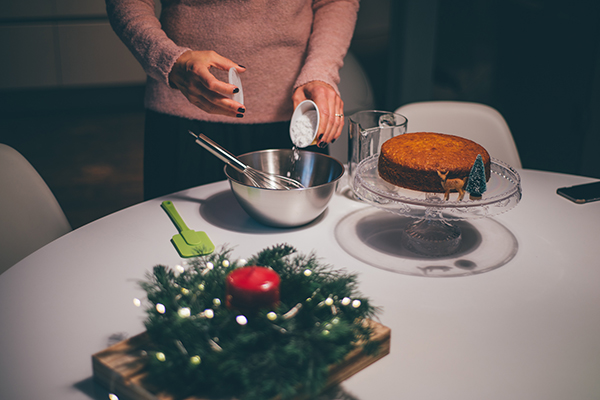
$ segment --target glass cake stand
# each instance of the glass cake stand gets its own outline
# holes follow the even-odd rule
[[[358,198],[379,209],[404,217],[402,226],[403,236],[397,244],[422,257],[442,259],[467,249],[463,232],[466,228],[469,237],[474,230],[495,231],[492,236],[498,238],[498,231],[507,230],[499,224],[492,221],[477,224],[468,222],[477,219],[483,219],[506,212],[517,205],[522,195],[519,174],[510,166],[496,159],[491,160],[491,174],[486,190],[481,199],[472,200],[467,193],[462,201],[457,201],[458,193],[451,193],[448,201],[444,201],[444,193],[431,193],[416,191],[398,187],[387,182],[380,178],[378,172],[378,154],[359,162],[354,179],[354,193]],[[516,241],[510,232],[503,232],[502,236],[509,239],[503,240],[505,249],[499,248],[496,244],[483,242],[487,248],[497,253],[497,258],[504,260],[508,257],[512,258],[516,249]],[[463,268],[459,274],[480,272],[485,269],[498,265],[498,261],[488,260],[470,271]],[[415,270],[412,266],[387,267],[397,272],[422,275],[424,270]],[[449,276],[447,269],[442,275]]]

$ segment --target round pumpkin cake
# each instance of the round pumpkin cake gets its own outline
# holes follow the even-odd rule
[[[382,145],[378,163],[378,173],[382,179],[394,185],[420,191],[441,193],[445,191],[438,173],[447,173],[447,179],[467,178],[478,155],[481,155],[485,168],[486,180],[490,179],[490,155],[482,146],[468,139],[452,135],[429,132],[417,132],[403,134],[389,139]]]

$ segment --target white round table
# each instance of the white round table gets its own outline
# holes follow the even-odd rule
[[[379,320],[392,330],[391,353],[343,383],[341,390],[352,398],[364,400],[401,399],[503,399],[596,399],[600,397],[600,229],[600,202],[578,206],[555,194],[556,188],[592,181],[588,178],[521,169],[523,198],[516,208],[493,219],[513,234],[519,244],[516,254],[503,266],[485,273],[465,277],[437,278],[403,275],[369,265],[344,250],[333,233],[343,219],[370,206],[336,193],[324,215],[307,226],[295,229],[274,229],[255,222],[238,206],[226,182],[219,182],[138,204],[86,225],[45,246],[0,275],[0,399],[46,400],[107,399],[108,391],[93,382],[91,355],[119,340],[143,331],[144,310],[134,306],[132,299],[145,296],[137,284],[156,263],[174,266],[182,262],[169,240],[177,231],[160,205],[161,200],[171,199],[190,228],[205,231],[216,245],[230,244],[235,257],[247,258],[263,248],[287,242],[303,253],[316,252],[323,262],[359,274],[360,291],[382,309]]]

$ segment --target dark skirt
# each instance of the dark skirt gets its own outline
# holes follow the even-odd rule
[[[147,110],[145,124],[144,155],[144,199],[146,200],[193,187],[226,179],[223,169],[226,164],[196,143],[188,130],[197,134],[202,133],[235,155],[239,155],[253,151],[267,149],[291,149],[293,145],[289,136],[289,121],[263,124],[230,124],[191,120]],[[328,153],[326,149],[321,149],[312,145],[308,150]]]

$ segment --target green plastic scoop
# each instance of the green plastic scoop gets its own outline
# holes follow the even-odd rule
[[[178,229],[179,233],[172,237],[171,241],[181,256],[185,258],[209,254],[213,252],[215,247],[205,232],[192,230],[188,228],[179,214],[171,201],[162,201],[161,206],[167,213]]]

